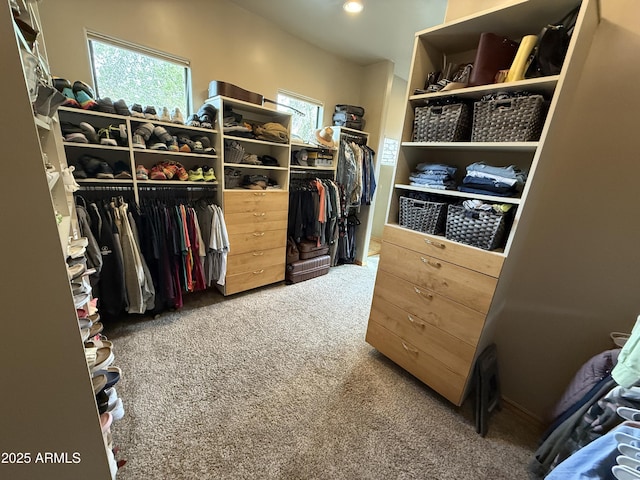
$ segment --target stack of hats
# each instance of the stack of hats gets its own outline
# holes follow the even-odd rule
[[[343,104],[339,104],[335,106],[335,111],[333,117],[334,126],[342,126],[358,130],[363,130],[365,125],[365,121],[363,118],[365,111],[363,107]]]

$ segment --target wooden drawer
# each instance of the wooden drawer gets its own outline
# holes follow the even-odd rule
[[[466,378],[450,370],[443,364],[433,357],[417,348],[409,342],[405,341],[390,331],[374,321],[369,321],[365,340],[380,352],[456,405],[461,405]]]
[[[425,234],[394,225],[385,225],[383,233],[383,241],[390,243],[471,269],[498,278],[504,259],[504,255],[495,252],[491,252],[447,240],[443,237]]]
[[[433,292],[425,289],[379,269],[377,275],[374,293],[374,300],[379,297],[393,304],[412,315],[419,318],[465,342],[473,347],[477,345],[485,320],[485,315]]]
[[[370,319],[383,326],[403,340],[410,343],[420,350],[436,358],[452,371],[466,378],[470,371],[474,356],[475,348],[441,330],[422,319],[407,312],[379,297],[374,297],[371,308]]]
[[[229,234],[242,233],[252,233],[256,231],[277,230],[286,230],[288,225],[288,211],[284,210],[278,210],[276,211],[269,211],[225,214],[225,223]]]
[[[227,275],[225,287],[225,295],[229,295],[252,289],[284,280],[285,276],[285,262],[283,261],[279,264],[270,266],[242,273]]]
[[[288,192],[284,191],[271,191],[267,192],[246,190],[248,191],[227,191],[223,193],[223,200],[225,219],[227,214],[238,213],[246,213],[275,211],[288,211]]]
[[[286,229],[281,230],[277,230],[255,231],[251,233],[243,233],[229,234],[230,250],[230,255],[259,251],[268,250],[276,248],[282,248],[284,255],[286,244]]]
[[[497,279],[457,265],[385,242],[383,242],[379,265],[379,269],[404,279],[416,285],[438,293],[450,299],[486,314],[490,306],[493,294],[497,283]]]
[[[227,256],[227,274],[230,275],[247,272],[252,272],[273,265],[286,263],[286,251],[282,248],[275,248],[277,249],[262,250]]]

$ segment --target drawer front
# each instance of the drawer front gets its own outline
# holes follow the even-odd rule
[[[456,405],[461,405],[466,378],[449,370],[440,362],[426,353],[421,351],[410,343],[405,341],[374,321],[369,321],[366,336],[366,341],[380,352]]]
[[[255,231],[251,233],[243,233],[229,234],[230,250],[230,255],[233,255],[258,251],[268,250],[276,248],[283,248],[283,253],[286,246],[286,230],[268,230],[266,231]]]
[[[286,253],[284,249],[280,248],[275,249],[261,250],[235,255],[229,255],[227,258],[227,275],[233,275],[238,273],[251,272],[270,266],[278,264],[286,263]]]
[[[485,320],[485,315],[435,293],[413,284],[379,269],[377,275],[374,293],[374,300],[379,297],[395,305],[413,316],[418,317],[428,323],[475,347],[479,339]]]
[[[267,285],[284,280],[285,276],[285,264],[284,261],[282,263],[242,273],[231,275],[227,275],[225,286],[225,295],[229,295],[240,292]]]
[[[247,190],[249,191],[229,192],[224,192],[223,196],[223,200],[225,219],[227,214],[238,213],[246,213],[274,211],[288,211],[288,192],[269,192],[255,191]]]
[[[422,319],[407,312],[379,297],[374,297],[371,308],[370,319],[384,327],[402,339],[410,343],[420,350],[439,360],[452,371],[464,377],[468,376],[473,360],[475,348],[435,327]]]
[[[288,212],[285,210],[269,211],[225,214],[225,223],[229,234],[242,233],[252,233],[256,231],[277,230],[286,230],[288,225]]]
[[[416,285],[435,292],[482,313],[487,314],[498,279],[459,266],[442,260],[399,247],[390,243],[383,242],[379,265],[379,269],[404,279]]]
[[[408,229],[393,225],[385,225],[383,235],[383,241],[390,243],[452,263],[498,278],[504,259],[503,255],[495,252],[491,252],[447,240],[443,237],[425,234]]]

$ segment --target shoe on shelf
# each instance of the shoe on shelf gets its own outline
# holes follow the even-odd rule
[[[95,337],[93,336],[97,335],[102,332],[103,328],[103,324],[102,323],[98,321],[94,321],[93,325],[90,328],[90,337]]]
[[[120,367],[110,366],[103,370],[99,370],[93,373],[93,377],[100,375],[105,375],[106,379],[106,384],[105,388],[110,390],[106,392],[110,395],[110,401],[112,393],[110,391],[119,381],[122,375]],[[115,392],[115,388],[113,388],[115,398],[117,398],[117,393]],[[105,341],[101,342],[108,342],[109,344],[112,342]],[[93,345],[89,345],[90,348]]]
[[[143,165],[139,164],[136,168],[136,179],[139,180],[148,180],[149,178],[149,170],[144,167]]]
[[[193,114],[188,117],[187,121],[187,125],[190,126],[196,127],[200,127],[201,125],[199,116],[197,114]]]
[[[99,375],[97,375],[92,377],[92,381],[94,393],[94,395],[97,395],[100,391],[104,390],[107,382],[107,376],[103,374]]]
[[[159,118],[156,111],[154,106],[146,106],[144,112],[144,116],[146,119],[159,121]]]
[[[126,124],[119,124],[118,127],[118,132],[120,139],[119,144],[124,147],[128,147],[127,128]]]
[[[167,146],[173,143],[174,143],[173,137],[168,132],[163,126],[155,126],[153,130],[153,134],[162,142]]]
[[[179,152],[186,153],[191,153],[191,148],[186,144],[180,144],[179,147]]]
[[[128,107],[126,103],[123,99],[120,99],[113,103],[113,105],[115,110],[118,115],[127,116],[131,116],[132,114]]]
[[[97,100],[98,106],[97,110],[104,113],[112,114],[116,114],[116,110],[115,109],[112,101],[109,97],[105,97]]]
[[[89,141],[85,135],[86,134],[80,133],[70,133],[64,136],[64,140],[67,142],[78,143],[89,143]]]
[[[167,180],[167,177],[165,173],[164,174],[164,169],[158,165],[155,165],[151,170],[149,176],[150,180]]]
[[[140,135],[146,141],[148,141],[152,134],[153,134],[155,126],[151,123],[145,123],[143,124],[138,126],[134,133]]]
[[[100,129],[98,132],[100,139],[100,144],[103,145],[114,146],[118,146],[117,139],[113,138],[112,133],[111,126]]]
[[[177,168],[177,162],[169,161],[165,161],[167,162],[162,162],[157,164],[159,168],[161,168],[165,175],[168,180],[172,180],[176,176]]]
[[[122,161],[116,161],[114,165],[114,178],[123,179],[132,179],[132,176],[130,166],[126,162]]]
[[[123,418],[124,416],[124,408],[123,404],[122,399],[118,398],[113,406],[107,410],[107,411],[111,413],[113,417],[113,421],[117,421]]]
[[[113,169],[111,168],[107,162],[103,161],[102,161],[96,173],[96,178],[101,179],[113,179],[114,177]]]
[[[92,98],[88,94],[81,90],[75,93],[76,99],[80,105],[81,108],[85,110],[98,110],[98,103]]]
[[[189,179],[189,175],[187,171],[180,163],[176,162],[176,172],[175,176],[177,176],[177,179],[181,181],[186,181]]]
[[[197,114],[200,119],[202,128],[213,128],[218,111],[217,108],[210,104],[206,103],[199,108]]]
[[[207,128],[212,129],[213,127],[214,121],[209,115],[205,113],[199,117],[200,121],[200,126],[203,128]]]
[[[178,152],[180,151],[178,146],[177,143],[171,143],[168,147],[168,149],[169,151]]]
[[[202,143],[198,140],[196,141],[194,141],[194,145],[193,152],[196,153],[204,153],[204,149]]]
[[[86,268],[82,263],[78,263],[67,267],[67,271],[69,280],[73,280],[79,277],[85,272]]]
[[[103,347],[99,348],[96,348],[96,359],[94,365],[90,369],[92,373],[98,370],[103,370],[112,364],[115,359],[115,356],[111,348],[107,347]],[[85,348],[85,350],[93,350],[94,346],[93,348]]]
[[[130,108],[131,116],[139,118],[145,118],[142,107],[140,104],[134,103]]]
[[[95,144],[99,144],[100,142],[98,134],[93,126],[86,122],[82,122],[78,125],[82,130],[83,133],[89,141],[90,143]]]
[[[167,107],[162,107],[162,110],[159,117],[160,121],[170,123],[171,121],[171,117],[169,111]]]
[[[180,124],[184,124],[184,118],[179,108],[177,107],[172,110],[171,115],[171,122],[173,123]]]
[[[108,395],[105,390],[101,390],[96,396],[96,401],[98,408],[99,414],[103,414],[103,413],[107,412],[108,406],[108,399],[109,401]]]
[[[84,155],[79,158],[78,162],[81,168],[86,174],[88,178],[96,178],[97,174],[102,162],[102,159],[88,155]]]
[[[214,171],[214,169],[210,166],[203,166],[202,168],[204,181],[207,182],[214,182],[216,181],[216,177]]]
[[[72,170],[70,170],[74,178],[75,179],[79,179],[83,180],[88,178],[88,174],[84,171],[82,167],[77,166],[73,166],[75,168]],[[72,166],[69,167],[71,169]]]
[[[189,152],[193,152],[195,148],[195,142],[193,142],[190,138],[185,135],[178,136],[178,140],[179,144],[186,144],[189,148]],[[183,151],[182,149],[179,151]]]
[[[211,142],[209,138],[205,136],[201,136],[196,139],[202,144],[202,146],[205,154],[206,153],[215,155],[216,153],[214,148],[212,147]]]
[[[82,81],[78,80],[76,80],[73,85],[72,87],[72,91],[76,94],[81,91],[85,93],[89,98],[94,99],[95,99],[95,95],[93,90],[90,85]]]
[[[136,133],[134,133],[132,140],[132,145],[135,149],[136,148],[146,149],[146,144],[144,139],[140,134]]]
[[[63,102],[63,106],[68,107],[77,108],[81,108],[81,107],[74,94],[71,83],[67,79],[56,77],[52,80],[54,88],[64,95],[67,99]]]
[[[203,169],[200,167],[195,167],[194,169],[190,169],[188,172],[188,181],[194,182],[201,181],[205,181],[203,174]]]
[[[161,142],[155,142],[157,143],[153,143],[149,148],[151,150],[164,150],[164,151],[168,150],[168,148],[166,144]]]

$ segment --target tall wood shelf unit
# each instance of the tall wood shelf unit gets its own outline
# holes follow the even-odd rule
[[[0,11],[0,36],[4,47],[0,56],[5,72],[0,98],[5,112],[0,117],[0,136],[5,147],[7,180],[1,190],[3,234],[0,241],[4,253],[1,297],[3,312],[0,328],[0,358],[3,364],[0,427],[0,452],[15,452],[17,462],[0,463],[0,477],[15,479],[52,478],[82,479],[111,477],[89,370],[86,359],[65,261],[69,238],[77,234],[72,195],[65,189],[61,170],[67,167],[58,116],[40,117],[34,114],[21,59],[22,43],[14,31],[14,19],[8,2]],[[39,30],[38,51],[45,65],[47,58],[37,7],[33,2],[18,2],[22,10],[21,17]],[[36,461],[38,452],[66,452],[70,462],[53,464]],[[56,170],[46,175],[45,161]],[[74,451],[80,455],[81,462],[72,462]]]
[[[462,63],[473,61],[480,34],[492,31],[519,41],[524,35],[537,33],[547,24],[561,18],[578,3],[574,0],[529,0],[490,10],[417,33],[406,99],[406,110],[400,151],[383,236],[383,242],[366,337],[368,343],[456,405],[461,405],[469,389],[475,358],[494,338],[495,328],[493,322],[504,302],[496,293],[502,278],[503,266],[508,264],[510,248],[527,233],[520,230],[520,221],[530,207],[527,200],[531,185],[535,183],[537,165],[560,161],[545,141],[561,108],[568,103],[570,82],[577,79],[587,56],[592,37],[599,21],[598,6],[596,0],[584,0],[561,75],[502,84],[480,86],[451,91],[414,95],[415,89],[422,88],[428,73],[444,69],[444,62]],[[438,142],[412,142],[414,108],[427,100],[454,97],[477,101],[486,94],[505,90],[510,91],[523,90],[544,95],[551,102],[540,139],[536,142]],[[472,198],[489,202],[512,204],[516,211],[504,248],[497,251],[488,251],[401,227],[398,223],[400,197],[411,191],[419,191],[441,196],[447,203]],[[409,175],[419,162],[454,164],[463,177],[466,165],[479,161],[498,166],[514,164],[529,172],[527,183],[520,197],[509,198],[421,188],[409,185]]]
[[[218,109],[218,126],[219,132],[216,149],[222,160],[222,171],[218,179],[222,187],[222,206],[230,243],[225,286],[219,288],[225,296],[285,280],[289,184],[289,169],[291,150],[290,138],[291,114],[223,96],[216,96],[206,101]],[[243,120],[263,123],[274,122],[281,124],[287,129],[289,140],[285,143],[281,143],[238,136],[224,132],[224,113],[228,108],[241,115]],[[239,170],[242,175],[263,175],[276,181],[279,189],[251,190],[228,184],[223,171],[227,167]],[[247,154],[268,155],[276,159],[279,166],[253,165],[232,160],[229,155],[225,155],[225,140],[239,142]]]

